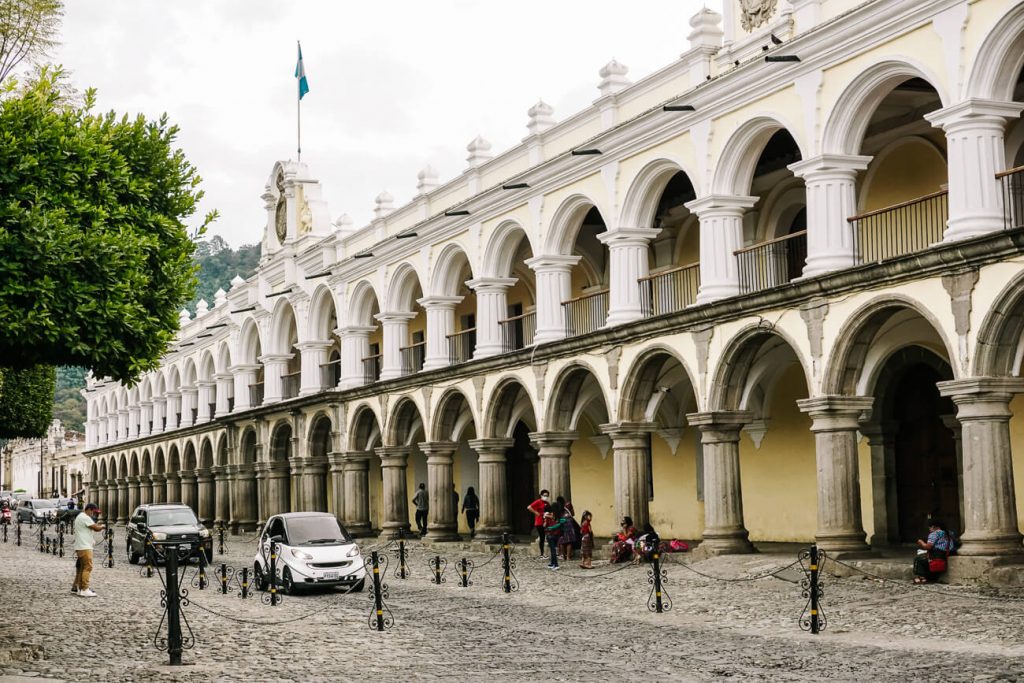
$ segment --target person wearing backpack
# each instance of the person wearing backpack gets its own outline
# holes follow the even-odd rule
[[[922,584],[936,581],[947,569],[948,556],[955,551],[955,545],[951,536],[945,529],[945,525],[933,516],[929,521],[929,533],[927,539],[916,541],[919,547],[918,554],[915,559],[913,571],[915,584]]]

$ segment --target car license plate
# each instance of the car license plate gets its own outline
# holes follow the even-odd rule
[[[337,580],[339,576],[339,572],[335,571],[329,571],[324,573],[323,578],[325,580]]]

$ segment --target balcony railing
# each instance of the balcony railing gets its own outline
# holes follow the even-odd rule
[[[340,359],[320,365],[321,381],[321,388],[326,390],[336,388],[340,382],[341,364]]]
[[[364,384],[370,384],[379,381],[381,373],[382,361],[382,354],[371,356],[362,359],[363,368]]]
[[[416,373],[422,370],[424,364],[425,354],[425,342],[421,342],[405,347],[400,347],[402,375],[407,375]]]
[[[533,345],[536,331],[536,312],[531,312],[499,321],[502,334],[503,352],[510,352],[529,347]]]
[[[948,219],[948,191],[941,191],[912,200],[848,218],[853,227],[855,244],[855,257],[858,263],[873,263],[924,250],[941,241]]]
[[[645,317],[676,312],[695,303],[700,284],[700,274],[699,263],[667,269],[639,280],[642,307]]]
[[[1005,222],[1005,229],[1012,229],[1024,227],[1024,165],[996,174],[1002,185]]]
[[[190,409],[191,411],[191,422],[192,424],[196,424],[198,416],[198,407],[194,407]]]
[[[605,289],[562,302],[567,336],[576,336],[594,332],[602,328],[606,324],[609,307],[609,290]]]
[[[262,405],[264,398],[264,382],[257,382],[257,383],[249,385],[250,401],[250,406],[255,407]]]
[[[228,411],[230,412],[234,412],[235,400],[234,396],[230,396],[227,400],[228,406]]]
[[[301,372],[288,373],[281,376],[282,382],[282,395],[283,399],[290,399],[298,396],[301,382]]]
[[[463,363],[472,359],[476,345],[476,328],[469,328],[447,336],[449,351],[449,364],[454,365]]]
[[[216,414],[216,402],[210,402],[208,405],[209,412],[208,414],[210,419],[212,420]]]
[[[742,293],[754,292],[785,284],[801,275],[806,261],[807,253],[807,231],[802,231],[734,251],[737,260],[740,289]]]

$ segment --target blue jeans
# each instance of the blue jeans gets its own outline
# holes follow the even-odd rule
[[[550,555],[551,557],[549,565],[550,566],[558,567],[558,546],[559,536],[548,536],[547,537],[547,542],[550,549]]]

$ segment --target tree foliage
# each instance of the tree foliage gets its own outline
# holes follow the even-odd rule
[[[56,384],[53,399],[53,418],[60,419],[63,426],[68,429],[83,432],[87,416],[87,404],[80,391],[86,387],[86,369],[81,367],[58,367],[56,374]]]
[[[221,236],[216,235],[198,243],[194,258],[199,268],[198,275],[198,285],[195,295],[188,307],[193,310],[200,299],[205,300],[212,308],[217,288],[229,291],[231,280],[237,275],[247,280],[255,271],[260,257],[260,244],[243,245],[234,251]]]
[[[56,38],[63,14],[63,0],[0,0],[0,84],[26,59],[33,61],[45,56],[57,43]]]
[[[197,171],[173,145],[178,130],[164,115],[158,121],[92,113],[96,93],[87,90],[82,107],[62,103],[57,74],[46,73],[23,93],[0,100],[0,320],[4,321],[4,334],[0,336],[0,358],[13,367],[30,367],[37,364],[86,366],[96,374],[130,382],[145,370],[155,368],[178,327],[177,312],[192,296],[196,281],[192,256],[195,245],[183,220],[194,214],[201,196]],[[216,214],[209,214],[195,234],[200,236]]]
[[[37,366],[23,369],[4,368],[0,369],[0,438],[36,438],[45,436],[51,421],[55,383],[55,369],[51,366]]]

